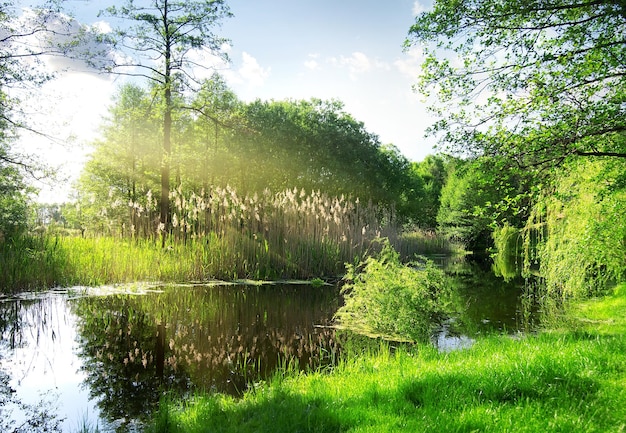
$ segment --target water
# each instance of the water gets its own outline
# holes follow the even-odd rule
[[[84,422],[105,431],[135,429],[135,422],[155,408],[164,388],[178,395],[201,389],[240,394],[249,382],[261,380],[289,362],[295,362],[298,368],[316,367],[335,361],[338,349],[330,322],[339,302],[336,287],[314,288],[308,285],[232,285],[210,286],[197,285],[154,288],[133,295],[127,288],[103,290],[78,296],[70,293],[49,293],[36,297],[6,299],[0,302],[0,328],[2,335],[0,346],[0,367],[7,385],[0,400],[0,419],[11,420],[11,424],[1,425],[0,432],[12,431],[31,418],[46,420],[51,431],[76,431]]]
[[[164,389],[181,396],[199,389],[212,390],[238,395],[251,383],[264,379],[279,367],[314,368],[335,362],[341,349],[334,331],[330,326],[340,302],[336,286],[315,287],[306,285],[188,285],[184,286],[100,288],[90,291],[51,292],[36,296],[27,295],[0,300],[0,421],[0,432],[41,431],[78,431],[83,425],[98,426],[100,431],[139,431],[143,416],[155,408]],[[433,339],[442,351],[469,346],[476,335],[497,330],[516,332],[527,326],[521,309],[519,285],[507,285],[477,264],[465,262],[447,266],[454,279],[456,297],[453,302],[459,312]]]

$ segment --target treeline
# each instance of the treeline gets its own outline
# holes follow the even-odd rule
[[[192,192],[208,201],[215,197],[217,188],[231,188],[241,196],[261,195],[268,190],[276,193],[291,189],[320,192],[331,197],[348,197],[376,205],[386,212],[391,212],[398,223],[432,227],[432,216],[421,210],[428,200],[425,179],[416,172],[412,164],[392,145],[382,145],[377,136],[367,131],[363,124],[344,111],[339,101],[255,101],[248,104],[238,100],[219,75],[214,75],[202,85],[201,91],[188,97],[178,95],[178,109],[172,125],[172,140],[170,185],[187,193]],[[102,128],[102,139],[94,143],[94,151],[77,185],[76,203],[80,206],[80,214],[73,217],[82,228],[95,229],[105,219],[116,221],[118,228],[125,223],[129,226],[133,217],[120,203],[142,203],[149,195],[160,208],[161,182],[160,178],[162,133],[159,94],[135,85],[125,85],[120,90]]]
[[[442,156],[430,156],[422,162],[410,162],[392,145],[384,145],[358,121],[345,111],[339,101],[255,101],[247,104],[239,100],[216,73],[204,83],[201,91],[187,98],[179,94],[177,116],[173,119],[170,185],[172,185],[171,218],[182,219],[179,196],[193,196],[207,204],[222,200],[220,191],[230,189],[243,199],[295,190],[302,194],[320,194],[333,198],[343,198],[378,208],[380,223],[432,230],[436,229],[441,192],[453,159]],[[80,230],[82,234],[153,234],[158,232],[161,184],[161,147],[162,135],[159,93],[129,83],[121,87],[102,126],[101,139],[92,144],[94,149],[76,186],[74,201],[57,209],[49,209],[38,217],[40,224],[56,220],[68,228]]]

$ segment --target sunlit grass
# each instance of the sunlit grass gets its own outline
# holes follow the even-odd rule
[[[96,218],[97,222],[82,232],[85,236],[63,235],[53,232],[24,237],[0,243],[0,291],[9,292],[58,286],[93,285],[142,281],[184,282],[214,279],[288,279],[337,278],[345,273],[345,263],[354,263],[375,249],[374,240],[384,236],[408,259],[415,255],[457,251],[446,241],[429,232],[414,231],[406,234],[397,227],[385,210],[340,197],[332,198],[320,193],[291,190],[276,194],[267,191],[261,196],[241,197],[233,190],[216,188],[211,195],[184,193],[179,189],[172,192],[173,218],[172,233],[164,234],[155,224],[156,205],[150,194],[143,203],[128,203],[129,210],[115,212],[111,209]],[[110,215],[126,215],[128,220],[111,219]]]
[[[332,372],[321,371],[305,374],[285,373],[266,384],[249,391],[241,400],[218,394],[199,396],[183,402],[164,402],[150,430],[156,432],[392,432],[436,431],[441,432],[592,432],[623,431],[626,427],[626,339],[623,329],[626,325],[626,294],[581,305],[571,317],[571,327],[518,338],[491,336],[478,340],[470,349],[439,354],[432,346],[391,351],[384,345],[380,351],[344,359]],[[595,326],[608,315],[612,320]]]

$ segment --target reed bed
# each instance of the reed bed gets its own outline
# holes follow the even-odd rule
[[[345,263],[355,263],[379,248],[379,243],[373,241],[384,236],[404,257],[411,258],[416,254],[451,252],[450,245],[433,234],[424,232],[403,233],[395,220],[394,211],[345,197],[331,197],[320,192],[292,189],[276,193],[266,190],[259,194],[241,196],[231,187],[217,187],[198,193],[179,187],[171,192],[171,229],[166,233],[158,218],[158,202],[149,190],[138,200],[126,202],[116,200],[94,213],[90,223],[81,222],[81,237],[47,233],[21,241],[24,245],[1,244],[0,267],[11,271],[1,273],[0,290],[6,292],[55,286],[92,285],[138,281],[202,281],[212,279],[288,279],[337,278],[345,273]]]

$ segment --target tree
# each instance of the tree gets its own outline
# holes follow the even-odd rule
[[[7,154],[4,147],[0,142],[0,243],[5,239],[10,238],[20,233],[26,227],[28,206],[27,193],[27,188],[24,182],[24,178],[17,166],[9,163],[2,157]]]
[[[71,38],[71,33],[68,18],[59,14],[58,1],[46,1],[36,9],[22,9],[20,4],[13,0],[5,0],[0,5],[0,240],[19,234],[26,227],[28,208],[28,188],[25,181],[25,175],[40,177],[49,173],[47,169],[32,156],[15,151],[14,143],[22,130],[34,130],[29,124],[27,115],[21,111],[19,96],[32,91],[51,78],[50,74],[42,68],[42,55],[63,55],[67,46],[50,43],[58,38]]]
[[[94,151],[85,165],[78,186],[83,222],[97,222],[101,225],[107,219],[120,228],[126,220],[134,227],[138,203],[146,204],[146,196],[159,189],[160,160],[159,156],[160,140],[158,111],[154,105],[150,92],[134,84],[127,84],[121,87],[109,112],[109,116],[101,127],[102,138],[93,143]],[[106,208],[106,219],[103,213]]]
[[[72,20],[59,12],[61,1],[49,0],[40,3],[37,8],[27,8],[17,0],[4,0],[0,5],[0,143],[4,144],[0,157],[0,162],[16,167],[22,172],[35,176],[41,175],[42,164],[36,161],[32,155],[20,154],[12,146],[21,131],[27,130],[44,136],[44,131],[35,131],[28,121],[28,115],[21,110],[20,96],[33,92],[42,84],[51,79],[53,75],[44,68],[42,57],[47,56],[62,56],[67,54],[72,44],[77,42],[77,35],[73,33]]]
[[[546,168],[560,165],[573,157],[588,156],[626,157],[626,5],[624,1],[606,0],[495,0],[436,0],[432,10],[419,15],[410,30],[406,47],[424,43],[426,60],[418,87],[428,95],[434,91],[439,99],[436,110],[440,118],[430,131],[441,134],[442,144],[465,154],[493,156],[505,160],[510,167]]]
[[[122,6],[113,6],[105,10],[106,15],[129,22],[129,24],[116,30],[109,40],[116,46],[132,54],[128,60],[108,65],[107,69],[111,72],[124,75],[144,77],[156,83],[162,92],[163,110],[162,126],[163,137],[161,157],[161,185],[160,218],[161,226],[166,233],[169,227],[169,208],[172,114],[175,109],[172,93],[176,88],[195,82],[193,70],[199,66],[190,54],[195,51],[207,50],[213,54],[226,59],[225,53],[220,49],[226,40],[215,35],[212,30],[224,18],[232,16],[224,0],[148,0],[140,1],[126,0]]]
[[[196,176],[205,191],[208,191],[209,183],[215,183],[219,171],[223,172],[228,164],[223,158],[218,158],[218,154],[225,155],[226,145],[224,138],[227,132],[233,132],[238,123],[236,119],[236,114],[240,103],[236,95],[227,85],[223,77],[215,72],[209,79],[204,81],[200,89],[195,96],[190,107],[197,115],[194,131],[196,136],[195,142],[201,147],[191,148],[187,154],[186,169],[196,171]],[[205,158],[199,158],[198,154],[203,154]],[[212,179],[208,179],[212,173]]]
[[[399,196],[397,176],[409,166],[407,160],[392,146],[383,147],[376,135],[367,131],[364,124],[345,112],[340,101],[325,101],[314,99],[307,101],[256,101],[243,108],[246,132],[242,134],[243,139],[239,146],[243,157],[242,164],[248,164],[260,182],[256,189],[268,183],[275,190],[297,187],[309,190],[320,190],[329,195],[351,195],[377,203],[391,203]]]
[[[524,193],[527,189],[528,179],[513,170],[503,171],[493,159],[483,157],[470,160],[453,160],[448,162],[448,174],[446,182],[441,191],[440,204],[437,216],[438,228],[444,234],[463,243],[472,251],[483,251],[492,245],[492,232],[494,227],[507,224],[517,227],[522,226],[528,218],[529,212],[528,196]]]
[[[439,210],[440,204],[441,191],[445,184],[448,174],[448,168],[451,164],[450,159],[445,156],[439,155],[428,155],[423,161],[411,163],[411,169],[412,175],[420,178],[423,183],[423,197],[420,210],[421,218],[420,222],[422,227],[434,229],[437,224],[437,214]]]

